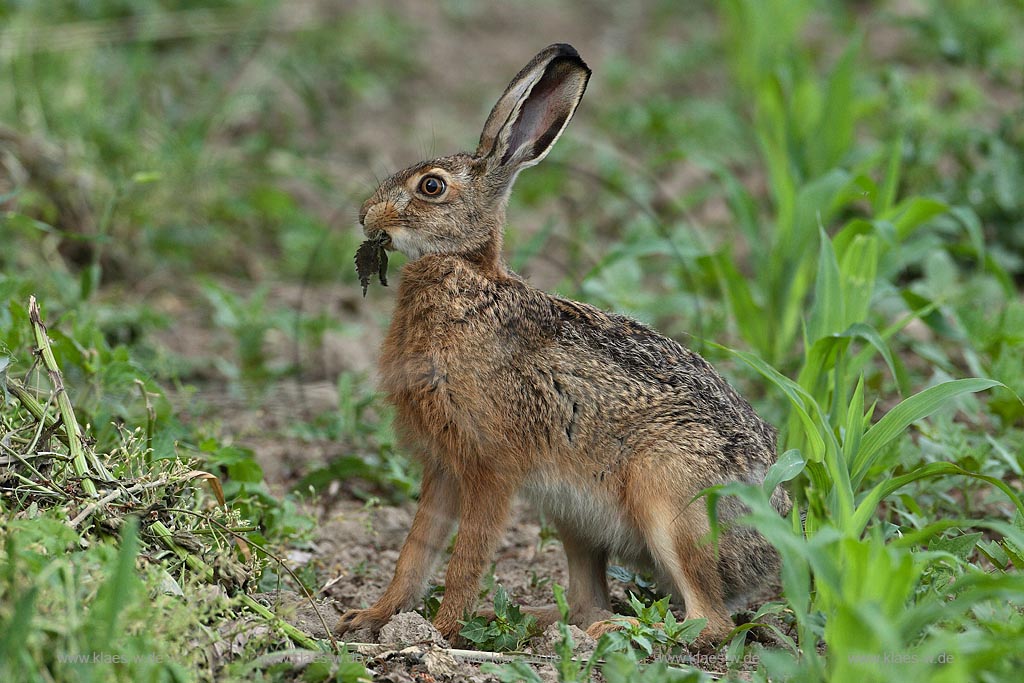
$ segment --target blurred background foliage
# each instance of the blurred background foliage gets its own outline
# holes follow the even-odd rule
[[[891,529],[928,530],[940,519],[1011,520],[1014,506],[982,478],[932,477],[934,464],[951,464],[1020,491],[1024,452],[1024,257],[1024,2],[953,0],[767,0],[523,3],[437,2],[10,0],[0,5],[0,375],[35,375],[26,301],[39,296],[71,397],[104,453],[119,447],[122,425],[151,424],[154,458],[193,458],[223,478],[227,495],[261,526],[262,540],[292,541],[311,532],[291,490],[324,489],[339,480],[355,498],[415,496],[417,474],[394,448],[386,411],[373,393],[372,366],[394,293],[377,287],[361,299],[351,259],[360,240],[356,212],[382,176],[425,157],[472,147],[490,104],[524,60],[551,41],[573,42],[596,73],[573,124],[549,159],[520,177],[509,214],[506,254],[511,265],[542,288],[635,316],[708,355],[783,432],[782,446],[799,454],[794,490],[816,525],[849,531],[855,508],[875,483],[924,472],[871,513],[870,543],[823,534],[791,556],[809,575],[839,570],[807,559],[852,557],[905,578],[902,597],[867,621],[895,625],[904,606],[953,576],[1014,567],[1014,546],[997,533],[956,552],[953,573],[905,568]],[[908,647],[928,628],[972,635],[979,671],[1001,675],[994,631],[1020,636],[1021,611],[989,613],[981,595],[970,618],[921,617],[885,632]],[[865,617],[835,606],[862,594],[835,587],[793,612],[803,638],[824,638],[838,653],[845,642],[814,619],[827,612],[853,632]],[[884,441],[875,431],[871,461],[860,446],[871,423],[929,387],[943,394],[929,421]],[[981,396],[943,384],[970,375],[997,387]],[[823,675],[826,665],[812,660],[804,672]]]

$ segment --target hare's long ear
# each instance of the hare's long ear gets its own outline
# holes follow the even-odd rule
[[[477,157],[485,157],[496,167],[503,167],[515,172],[537,163],[545,157],[568,123],[582,98],[591,72],[572,45],[555,44],[542,51],[517,74],[492,110],[484,127],[476,153]]]

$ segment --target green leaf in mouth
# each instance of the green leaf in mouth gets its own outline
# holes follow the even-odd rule
[[[356,271],[365,297],[372,274],[376,271],[379,281],[383,286],[387,286],[387,275],[388,257],[384,246],[390,240],[385,233],[381,232],[361,244],[357,250],[355,257]]]

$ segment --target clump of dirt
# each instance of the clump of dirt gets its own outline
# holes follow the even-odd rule
[[[438,647],[448,648],[449,644],[437,629],[418,612],[404,612],[396,615],[385,625],[381,629],[379,637],[380,644],[396,647],[402,647],[420,644],[431,644]]]

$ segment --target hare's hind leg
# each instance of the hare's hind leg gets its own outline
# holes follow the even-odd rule
[[[709,526],[703,502],[699,500],[692,502],[681,510],[675,499],[658,498],[652,495],[633,508],[653,558],[659,570],[672,581],[672,594],[685,602],[687,618],[707,618],[707,625],[701,634],[700,640],[708,643],[721,641],[734,626],[724,601],[725,593],[719,570],[715,546],[708,539]]]
[[[597,622],[603,622],[613,617],[608,592],[606,577],[608,555],[607,551],[581,539],[569,524],[555,522],[556,527],[566,555],[568,567],[568,589],[566,598],[569,608],[569,623],[585,629]],[[520,611],[537,619],[537,627],[542,630],[562,617],[557,605],[523,606]],[[476,613],[489,619],[494,619],[494,611],[490,609],[479,609]]]
[[[570,524],[558,523],[556,525],[567,558],[569,581],[567,600],[570,610],[570,623],[585,629],[595,622],[606,620],[612,616],[606,577],[608,554],[605,549],[597,547],[580,537]]]

